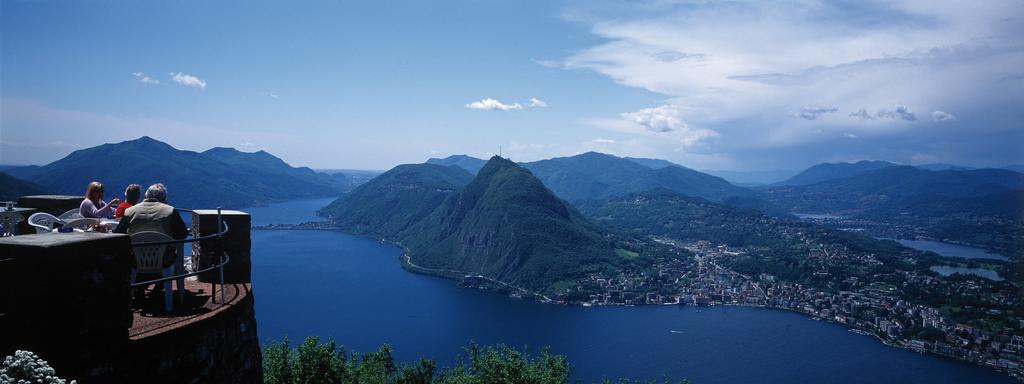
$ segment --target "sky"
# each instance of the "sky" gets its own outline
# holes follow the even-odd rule
[[[199,151],[224,145],[246,151],[267,150],[297,167],[379,169],[455,154],[487,157],[498,152],[519,162],[597,151],[623,156],[662,158],[697,169],[747,171],[801,169],[816,163],[870,159],[912,164],[947,163],[969,166],[1024,164],[1024,1],[750,1],[447,1],[443,2],[255,1],[5,1],[0,2],[0,164],[46,164],[81,148],[148,135],[182,149]]]

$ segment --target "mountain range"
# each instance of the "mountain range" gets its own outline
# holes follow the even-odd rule
[[[43,166],[31,166],[9,169],[9,175],[40,185],[51,193],[82,195],[88,183],[95,180],[105,184],[107,191],[106,199],[123,198],[123,188],[132,182],[145,186],[158,182],[165,183],[169,192],[168,200],[172,204],[186,208],[214,207],[241,208],[290,199],[327,196],[335,196],[352,187],[343,176],[332,176],[315,172],[307,168],[294,168],[267,152],[246,153],[229,148],[215,148],[202,153],[176,149],[165,143],[144,136],[138,139],[93,147],[76,151],[61,159]]]
[[[721,178],[696,171],[668,161],[657,159],[621,157],[595,152],[589,152],[577,155],[518,164],[527,169],[559,197],[573,203],[588,200],[598,200],[661,187],[688,195],[719,201],[756,198],[755,193],[745,188],[736,186]],[[458,166],[474,173],[483,165],[483,160],[463,155],[457,155],[442,159],[430,159],[427,163]]]
[[[433,164],[402,165],[359,187],[322,209],[320,215],[329,217],[334,225],[361,233],[372,234],[400,242],[408,249],[411,263],[426,268],[474,273],[514,285],[539,290],[547,290],[558,282],[608,267],[621,257],[613,244],[614,237],[582,216],[574,207],[556,196],[527,169],[511,161],[495,156],[485,163],[475,177],[459,167]]]
[[[983,199],[990,196],[1024,189],[1024,174],[1002,169],[993,169],[929,171],[910,166],[887,166],[882,168],[861,172],[849,177],[832,179],[808,185],[775,187],[765,191],[769,200],[794,212],[853,211],[863,213],[878,210],[889,212],[898,212],[904,207],[912,207],[924,201],[932,205],[959,199]]]
[[[864,172],[887,167],[896,166],[897,164],[884,161],[865,161],[867,160],[854,163],[824,163],[813,166],[783,181],[777,183],[774,185],[788,185],[797,186],[814,184],[829,180],[840,179],[856,175]]]

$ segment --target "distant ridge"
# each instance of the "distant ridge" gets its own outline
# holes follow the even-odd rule
[[[243,152],[234,148],[220,147],[215,147],[201,153],[238,169],[244,169],[254,173],[266,173],[295,178],[312,184],[330,186],[340,191],[346,191],[352,188],[353,181],[346,174],[340,173],[329,174],[315,171],[307,167],[292,167],[281,159],[263,150],[255,152]]]
[[[454,155],[444,158],[431,158],[426,161],[427,164],[433,164],[445,166],[457,166],[475,175],[483,167],[486,162],[485,160],[465,155]]]
[[[845,178],[859,174],[863,172],[899,165],[894,163],[883,161],[870,161],[864,160],[854,163],[824,163],[813,166],[781,182],[776,183],[775,185],[785,185],[798,186],[814,184],[829,180]]]
[[[13,201],[22,196],[46,194],[45,187],[23,180],[14,177],[3,172],[0,172],[0,200],[9,201]]]
[[[623,158],[596,152],[588,152],[577,156],[555,158],[522,164],[541,180],[549,188],[560,197],[574,203],[585,200],[604,199],[662,187],[686,195],[700,197],[713,201],[721,202],[739,199],[754,199],[756,194],[752,191],[732,184],[721,178],[687,168],[664,160],[650,159]]]
[[[153,183],[161,182],[168,186],[170,203],[185,208],[210,207],[241,208],[290,199],[329,196],[335,196],[347,189],[333,177],[313,172],[307,168],[293,168],[267,152],[247,153],[228,148],[217,148],[203,153],[181,150],[147,136],[136,139],[78,150],[61,159],[44,166],[33,166],[11,169],[10,175],[36,183],[54,193],[81,195],[89,181],[97,180],[105,183],[107,199],[121,196],[126,185],[136,183],[146,186]]]

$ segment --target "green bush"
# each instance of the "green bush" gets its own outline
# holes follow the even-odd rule
[[[264,383],[271,384],[350,383],[355,384],[484,384],[497,383],[520,384],[561,384],[570,383],[573,369],[564,355],[551,355],[547,348],[542,349],[540,356],[534,357],[525,352],[502,345],[482,347],[473,343],[465,349],[469,362],[460,359],[454,367],[445,368],[435,375],[436,365],[432,360],[422,359],[413,364],[401,365],[395,362],[390,347],[385,345],[375,352],[363,354],[349,353],[342,347],[337,346],[333,339],[321,344],[318,337],[308,337],[297,348],[291,349],[287,338],[279,342],[273,342],[263,349]],[[640,381],[618,380],[620,384],[642,383]],[[668,384],[669,380],[664,378],[663,383]]]

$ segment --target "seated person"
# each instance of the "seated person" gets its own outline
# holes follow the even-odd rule
[[[141,193],[141,186],[137,184],[130,184],[125,191],[126,200],[117,207],[114,214],[114,218],[121,218],[124,214],[125,210],[131,207],[137,203],[140,197]]]
[[[102,200],[104,192],[104,187],[99,181],[93,181],[88,185],[85,197],[80,205],[79,213],[85,218],[113,218],[114,214],[114,210],[113,206],[118,204],[120,200],[116,198],[107,203]]]
[[[158,183],[149,187],[145,193],[145,200],[125,210],[124,215],[113,232],[132,234],[140,232],[149,231],[164,233],[174,239],[185,239],[188,235],[188,230],[183,220],[173,207],[166,204],[167,192],[163,184]]]

